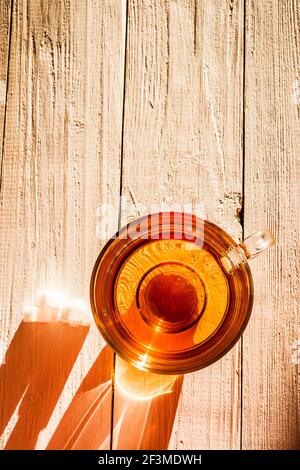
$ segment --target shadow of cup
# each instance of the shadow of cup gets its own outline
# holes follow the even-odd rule
[[[109,449],[111,446],[116,449],[134,449],[167,448],[170,437],[182,383],[182,377],[172,377],[146,373],[137,369],[116,357],[115,368],[114,397],[114,406],[112,407],[112,385],[113,351],[106,345],[96,360],[74,397],[49,443],[47,450],[62,449],[66,450],[103,449]],[[112,410],[113,408],[113,426],[111,430],[112,418]]]
[[[138,369],[123,360],[117,356],[115,366],[115,395],[114,418],[114,427],[112,449],[141,449],[145,450],[150,449],[167,449],[171,435],[179,398],[183,381],[183,376],[167,375],[163,375],[152,373]]]

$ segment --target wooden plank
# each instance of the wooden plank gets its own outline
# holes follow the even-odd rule
[[[1,0],[0,3],[0,155],[2,156],[3,133],[4,129],[5,104],[6,102],[7,78],[7,73],[8,61],[10,42],[10,29],[11,7],[11,0]]]
[[[299,417],[297,413],[297,398],[299,391],[297,368],[299,361],[299,327],[296,320],[299,309],[299,175],[299,152],[300,148],[299,129],[300,84],[299,79],[299,44],[300,4],[298,0],[289,1],[270,0],[262,2],[246,1],[247,28],[246,33],[246,64],[245,153],[246,157],[245,172],[245,232],[247,236],[256,229],[269,227],[277,238],[277,247],[251,263],[255,286],[255,303],[251,320],[244,336],[243,369],[243,448],[288,449],[299,447]]]
[[[94,361],[94,370],[101,369],[103,340],[94,326],[88,328],[54,324],[21,324],[23,302],[31,303],[37,289],[47,287],[62,289],[70,298],[79,297],[89,303],[89,283],[91,270],[100,246],[96,233],[96,208],[99,203],[109,203],[119,207],[119,178],[124,67],[124,2],[115,0],[93,1],[31,0],[27,2],[15,0],[14,5],[4,152],[0,216],[1,221],[0,238],[1,271],[0,276],[1,340],[7,346],[11,343],[0,375],[1,387],[1,446],[8,448],[45,448],[53,432],[71,401],[74,394]],[[98,434],[93,436],[93,444],[88,443],[80,432],[81,446],[110,447],[111,403],[110,387],[105,402],[98,402],[95,416],[99,417]],[[103,386],[100,376],[91,371],[79,392],[81,406],[77,412],[78,427],[85,406],[95,405],[90,389]],[[55,448],[70,448],[70,441],[65,430],[55,442]],[[102,365],[106,371],[113,360],[109,354]],[[117,229],[117,209],[110,224]],[[72,436],[72,448],[76,448],[76,437]]]
[[[243,10],[241,1],[229,2],[224,0],[171,2],[148,0],[141,1],[130,0],[128,10],[128,30],[123,151],[123,164],[122,195],[127,198],[127,206],[123,205],[122,220],[123,224],[139,215],[164,208],[197,211],[197,204],[203,204],[207,218],[217,223],[237,239],[241,237],[242,229],[239,217],[242,201],[242,141]],[[238,448],[240,443],[240,348],[239,344],[225,358],[205,370],[186,376],[170,443],[170,448]],[[117,441],[122,431],[122,426],[119,422],[120,410],[125,409],[128,403],[125,396],[116,390],[115,397],[115,418],[114,448],[123,448],[127,443]],[[153,421],[152,434],[154,441],[141,443],[141,435],[136,442],[136,447],[155,448],[168,445],[164,441],[164,430],[159,421]],[[130,426],[127,421],[126,433],[131,436],[140,425],[135,418]],[[170,412],[167,404],[164,412]]]

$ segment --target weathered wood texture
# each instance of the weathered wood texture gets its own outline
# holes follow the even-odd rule
[[[2,437],[2,446],[9,448],[44,448],[60,420],[72,397],[104,344],[96,328],[92,326],[82,349],[83,342],[89,330],[85,327],[81,333],[67,326],[37,325],[38,331],[33,331],[26,325],[20,326],[23,302],[32,303],[36,289],[46,287],[62,289],[71,299],[78,296],[89,302],[89,281],[92,267],[99,250],[99,241],[96,236],[96,207],[100,203],[118,204],[124,65],[124,35],[125,13],[122,2],[114,0],[101,1],[17,0],[13,2],[12,29],[9,68],[9,79],[1,188],[0,275],[1,339],[7,346],[17,331],[1,372],[1,427],[6,429]],[[99,433],[98,445],[110,446],[111,396],[110,390],[103,405],[98,407]],[[17,424],[10,434],[18,415],[10,417],[24,393]],[[31,343],[23,352],[30,355],[30,360],[22,360],[22,348]],[[63,447],[70,442],[65,435],[57,445]],[[93,387],[100,386],[95,377]],[[85,404],[90,400],[87,392]],[[69,343],[69,352],[64,349]],[[78,413],[84,412],[79,406]],[[117,215],[114,223],[117,228]]]
[[[300,446],[298,405],[299,393],[299,376],[297,370],[297,352],[299,336],[299,325],[297,317],[299,310],[299,200],[300,129],[299,124],[300,96],[299,68],[300,46],[300,1],[275,1],[246,1],[246,69],[245,108],[245,235],[265,226],[270,228],[277,238],[277,248],[251,262],[255,287],[255,300],[253,314],[243,339],[243,384],[242,443],[244,448],[265,448],[272,449],[295,448]]]
[[[10,41],[10,31],[11,9],[11,0],[1,0],[0,3],[0,155],[2,155],[3,136],[5,121],[4,123],[5,111],[6,96],[7,86],[7,74],[9,53]]]
[[[299,0],[100,0],[0,0],[0,129],[2,164],[0,219],[0,266],[1,351],[9,348],[0,371],[0,444],[2,448],[141,448],[294,448],[300,445],[297,436],[297,365],[299,286],[299,135]],[[96,236],[96,206],[110,203],[110,217],[106,238],[121,224],[150,211],[177,209],[200,213],[225,229],[237,240],[264,226],[273,230],[279,242],[276,249],[252,262],[256,296],[254,310],[244,337],[225,358],[205,370],[189,375],[174,384],[174,392],[141,403],[121,393],[116,383],[113,404],[111,388],[112,354],[94,327],[73,329],[67,325],[20,325],[23,304],[33,301],[35,291],[42,287],[62,288],[70,298],[78,296],[88,301],[89,277],[101,243]],[[121,217],[118,221],[120,191],[122,195]]]
[[[158,2],[153,0],[141,1],[129,1],[128,18],[124,123],[124,146],[122,180],[123,195],[129,202],[122,212],[122,223],[147,212],[173,208],[184,209],[189,212],[198,210],[198,205],[203,205],[206,217],[224,227],[237,239],[241,236],[242,228],[239,220],[242,192],[242,139],[243,10],[241,2],[216,1],[204,2]],[[240,346],[238,345],[225,358],[206,370],[186,376],[174,425],[170,446],[174,448],[238,448],[240,443]],[[164,439],[164,427],[157,427],[156,432]],[[124,398],[115,393],[115,405]]]

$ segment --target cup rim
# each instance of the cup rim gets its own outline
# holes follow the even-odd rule
[[[157,363],[152,359],[150,364],[144,364],[142,368],[150,372],[171,375],[178,375],[192,372],[207,367],[221,358],[235,345],[242,335],[248,323],[252,311],[254,295],[253,288],[253,279],[249,265],[246,263],[242,268],[248,283],[247,307],[243,313],[243,319],[239,327],[232,336],[232,338],[225,343],[216,354],[211,355],[203,361],[197,360],[198,355],[195,355],[192,361],[187,365],[187,359],[176,358],[171,367],[169,363],[167,367],[163,362]],[[100,264],[109,251],[112,244],[121,240],[120,235],[128,230],[128,227],[139,224],[146,220],[151,216],[162,214],[156,213],[143,216],[124,226],[117,231],[115,235],[108,240],[100,251],[95,262],[91,276],[90,287],[90,301],[92,311],[96,325],[105,340],[122,359],[135,365],[139,362],[129,357],[132,353],[132,350],[128,350],[125,344],[120,345],[119,342],[113,341],[101,316],[95,297],[95,292]],[[230,235],[217,225],[205,219],[202,219],[193,214],[189,214],[193,219],[196,218],[204,223],[204,226],[208,227],[216,232],[217,236],[227,243],[228,247],[237,245]],[[183,212],[168,212],[176,216],[182,216]],[[130,240],[127,245],[128,247],[134,240]],[[229,327],[226,333],[228,334]],[[138,360],[138,353],[136,358]]]

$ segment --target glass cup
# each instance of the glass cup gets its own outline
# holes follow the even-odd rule
[[[90,295],[92,309],[97,326],[106,340],[121,358],[138,368],[156,373],[178,375],[204,368],[220,358],[233,347],[244,331],[251,313],[253,301],[253,283],[248,261],[274,244],[275,240],[268,230],[257,232],[238,244],[223,230],[214,224],[190,214],[171,212],[163,212],[142,217],[123,228],[106,244],[97,258],[91,278]]]

